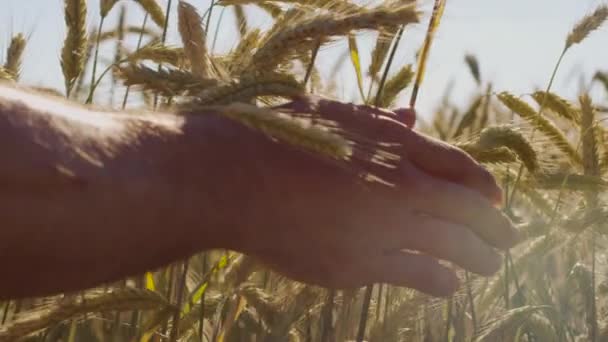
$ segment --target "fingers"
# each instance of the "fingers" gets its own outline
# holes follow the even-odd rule
[[[438,178],[442,178],[462,185],[477,191],[489,199],[495,204],[502,202],[502,192],[491,173],[464,152],[448,144],[427,136],[422,135],[414,131],[408,131],[403,134],[405,152],[408,160],[422,170]]]
[[[394,246],[394,250],[401,250],[406,249],[415,250],[434,257],[451,262],[469,271],[486,276],[490,276],[500,269],[502,262],[501,256],[491,247],[471,231],[468,227],[428,216],[419,215],[408,223],[409,227],[405,230],[402,224],[399,228],[386,229],[383,237],[385,241],[380,241],[386,246]]]
[[[440,218],[446,221],[457,223],[468,227],[486,242],[498,248],[505,249],[514,246],[518,241],[518,234],[511,222],[505,215],[494,207],[492,203],[475,191],[462,185],[454,183],[430,176],[411,166],[403,170],[412,181],[409,188],[401,191],[407,191],[416,208],[432,216]]]
[[[459,288],[459,281],[454,271],[442,265],[435,259],[429,256],[402,252],[399,252],[370,259],[362,265],[360,276],[369,283],[388,283],[394,285],[407,287],[415,289],[433,296],[444,297],[452,295]]]

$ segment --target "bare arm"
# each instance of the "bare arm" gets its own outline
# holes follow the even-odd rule
[[[203,249],[214,247],[227,247],[240,236],[233,230],[247,218],[225,213],[236,199],[235,180],[228,182],[217,177],[235,177],[227,169],[236,163],[235,142],[253,136],[237,126],[210,116],[189,118],[192,136],[185,135],[185,120],[175,115],[155,115],[115,114],[90,111],[63,101],[35,95],[10,88],[0,88],[0,153],[2,160],[0,171],[0,214],[2,225],[0,232],[0,262],[6,281],[0,282],[0,297],[28,296],[84,288],[163,265]],[[198,180],[196,184],[186,184],[194,179]]]
[[[509,221],[493,206],[501,192],[490,174],[459,150],[419,134],[385,115],[384,121],[372,114],[376,109],[321,100],[297,102],[291,107],[303,112],[315,112],[350,125],[349,129],[368,138],[394,141],[393,152],[403,157],[398,168],[389,170],[368,165],[394,181],[396,187],[364,184],[353,174],[306,153],[275,142],[234,122],[212,115],[190,116],[100,113],[51,99],[0,86],[0,220],[0,264],[4,280],[0,284],[0,298],[40,295],[86,288],[161,266],[201,250],[218,247],[236,250],[255,256],[278,271],[304,282],[333,287],[354,287],[378,281],[412,287],[431,294],[445,296],[456,290],[458,282],[454,271],[437,262],[441,259],[480,274],[491,274],[499,268],[501,260],[495,249],[512,246],[518,238]]]

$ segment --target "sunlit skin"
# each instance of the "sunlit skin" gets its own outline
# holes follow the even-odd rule
[[[225,248],[249,254],[281,273],[299,281],[333,288],[349,288],[380,282],[413,288],[437,296],[448,296],[460,286],[454,270],[439,259],[476,273],[489,276],[499,269],[501,262],[499,251],[517,243],[517,232],[497,207],[502,193],[491,175],[462,151],[412,130],[414,112],[407,110],[388,111],[318,98],[302,98],[285,105],[283,109],[311,113],[343,123],[347,128],[372,140],[395,142],[394,152],[402,156],[399,169],[390,169],[359,162],[352,163],[351,169],[271,139],[230,120],[214,115],[187,115],[132,113],[109,113],[76,106],[59,99],[42,96],[0,85],[0,220],[0,268],[3,272],[0,284],[0,298],[46,295],[91,287],[157,268],[210,248]],[[365,181],[352,170],[361,169],[390,180],[395,186]]]

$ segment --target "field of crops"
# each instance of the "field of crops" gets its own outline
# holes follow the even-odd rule
[[[553,74],[543,89],[531,89],[527,94],[515,94],[506,89],[497,89],[482,75],[475,55],[462,56],[478,87],[465,109],[443,102],[432,117],[418,122],[417,129],[460,147],[493,172],[505,192],[503,211],[518,225],[526,241],[505,253],[503,269],[491,279],[460,270],[462,288],[450,299],[436,299],[409,289],[379,284],[359,289],[329,290],[297,283],[264,268],[251,258],[229,251],[209,251],[162,269],[91,290],[45,298],[0,302],[0,341],[336,341],[608,341],[608,266],[606,258],[608,209],[604,204],[608,166],[608,129],[603,121],[608,109],[607,96],[592,99],[587,90],[593,86],[608,88],[608,74],[598,70],[593,79],[575,94],[557,94],[551,90],[563,57],[596,31],[608,17],[608,6],[602,5],[581,19],[564,39],[563,53],[555,57]],[[347,63],[355,70],[360,103],[390,108],[407,95],[413,108],[423,83],[427,58],[447,0],[437,0],[431,16],[422,15],[416,2],[408,0],[377,1],[365,6],[351,0],[218,0],[208,8],[196,7],[185,1],[168,1],[166,7],[155,0],[135,0],[146,13],[143,22],[127,22],[124,0],[65,0],[66,35],[60,60],[65,89],[35,89],[82,103],[125,109],[144,106],[150,110],[226,108],[225,114],[288,144],[335,157],[343,156],[346,137],[293,124],[298,119],[277,115],[270,107],[307,92],[340,99],[336,77],[321,75],[317,65]],[[22,61],[28,48],[26,34],[14,34],[0,66],[0,81],[19,82]],[[405,30],[414,24],[425,28],[427,38],[412,64],[398,65],[394,58]],[[239,38],[230,53],[216,53],[215,46],[220,27],[234,25]],[[320,49],[330,49],[339,40],[347,42],[350,54],[334,56],[343,60],[319,61]],[[263,12],[273,24],[263,30],[248,22],[247,11]],[[375,39],[371,49],[359,48],[356,34],[373,31]],[[167,27],[177,27],[182,40],[181,46],[166,45]],[[225,19],[214,28],[209,18],[231,10],[237,23]],[[87,22],[87,6],[100,6],[100,19],[93,23]],[[99,54],[100,46],[114,46],[114,55]],[[371,53],[370,63],[363,65],[361,55]],[[103,24],[108,17],[118,18],[113,26]],[[128,39],[137,41],[135,49],[123,43]]]

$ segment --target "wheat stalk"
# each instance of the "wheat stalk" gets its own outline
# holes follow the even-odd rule
[[[434,36],[438,28],[446,6],[447,0],[435,0],[435,4],[433,10],[430,20],[426,36],[421,51],[418,62],[417,73],[410,101],[410,108],[415,108],[417,96],[425,74],[427,62]]]
[[[347,35],[351,30],[376,29],[386,26],[396,26],[401,24],[405,25],[418,22],[418,15],[413,5],[405,5],[393,9],[381,7],[352,14],[337,16],[333,14],[323,15],[317,17],[280,30],[269,37],[261,48],[253,56],[251,68],[260,69],[274,66],[283,58],[308,39],[338,35]]]
[[[207,58],[208,59],[206,43],[206,35],[202,26],[202,20],[195,7],[181,0],[178,6],[178,25],[179,31],[184,47],[185,54],[190,62],[192,72],[197,76],[203,78],[208,76]]]
[[[59,300],[49,306],[30,312],[22,313],[19,319],[7,325],[0,327],[0,341],[14,341],[58,323],[65,321],[82,314],[91,313],[117,311],[144,310],[152,310],[166,308],[171,305],[161,296],[155,292],[126,287],[118,289],[112,289],[108,291],[102,290],[95,290],[86,292],[82,295],[73,296],[68,298],[63,301]]]
[[[535,111],[530,105],[511,94],[507,92],[503,92],[498,95],[498,99],[508,108],[519,116],[532,124],[535,128],[542,132],[563,152],[574,162],[580,165],[582,161],[579,155],[566,138],[561,130],[558,128],[550,121]]]
[[[25,49],[26,44],[26,40],[23,34],[19,33],[12,38],[7,50],[7,54],[6,61],[4,65],[4,70],[11,75],[11,79],[15,80],[15,81],[19,80],[22,59],[23,53]]]
[[[537,155],[530,143],[521,133],[508,126],[487,127],[480,133],[479,142],[478,141],[479,146],[485,149],[492,149],[502,147],[508,148],[517,154],[519,158],[529,171],[533,173],[537,171],[539,168]]]

